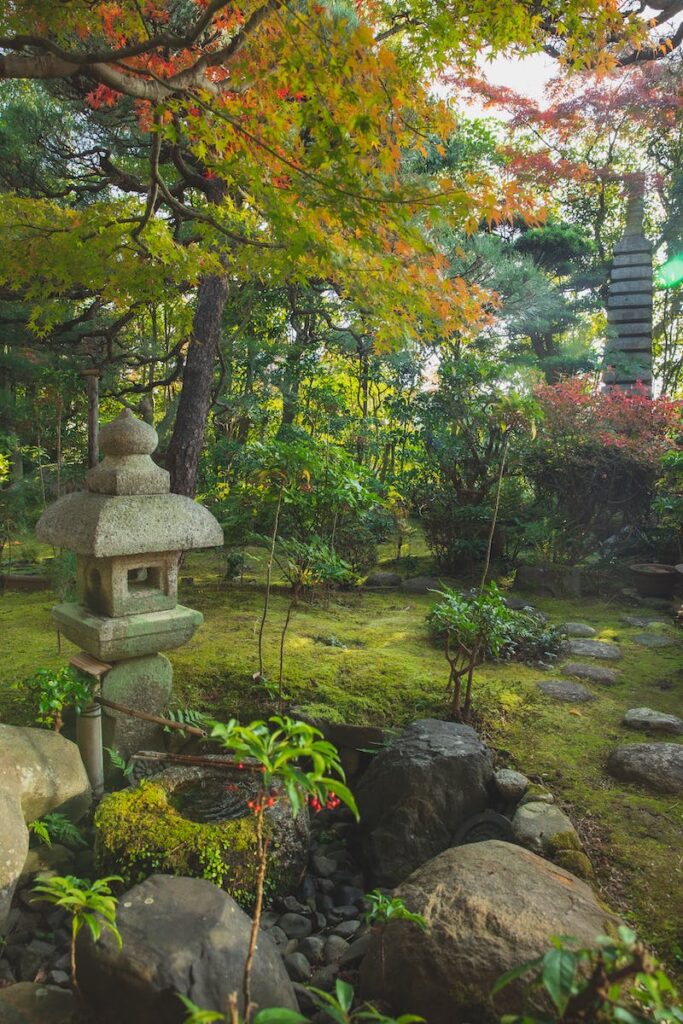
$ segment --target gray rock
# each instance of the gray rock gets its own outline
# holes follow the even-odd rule
[[[101,1021],[114,1024],[181,1024],[187,1015],[176,993],[184,994],[203,1008],[224,1012],[228,994],[238,990],[242,1007],[241,983],[251,924],[250,919],[227,894],[210,882],[200,879],[156,875],[125,893],[118,902],[117,922],[123,942],[121,950],[108,932],[95,944],[86,929],[81,930],[78,943],[79,983],[84,995]],[[253,1000],[262,1008],[276,1006],[297,1009],[294,991],[277,948],[270,937],[272,933],[260,932],[252,979]]]
[[[343,938],[337,935],[333,934],[326,940],[323,954],[326,964],[338,964],[349,948],[349,943]]]
[[[587,624],[578,622],[565,622],[558,627],[567,636],[578,638],[591,638],[596,636],[597,632],[594,628]]]
[[[672,743],[643,743],[619,747],[610,754],[607,763],[607,770],[614,777],[620,780],[639,783],[658,792],[677,794],[683,792],[683,745]]]
[[[48,982],[51,984],[66,987],[70,986],[70,977],[67,971],[60,969],[51,969],[48,974]]]
[[[449,846],[453,834],[468,818],[485,809],[488,804],[488,789],[493,773],[491,755],[474,730],[468,726],[428,719],[414,722],[377,755],[359,783],[356,794],[361,817],[363,852],[375,885],[395,886],[421,864]]]
[[[341,937],[346,940],[350,940],[361,927],[361,922],[358,920],[347,920],[342,922],[333,929],[333,934]]]
[[[596,699],[593,694],[580,684],[572,682],[568,680],[556,679],[540,680],[537,687],[547,696],[559,701],[569,703],[585,703]]]
[[[289,939],[303,939],[310,935],[312,931],[312,923],[308,918],[300,914],[294,913],[286,913],[278,920],[278,926]]]
[[[653,633],[641,633],[632,637],[632,640],[639,645],[649,648],[663,648],[672,646],[677,642],[672,638],[664,635]]]
[[[621,658],[621,651],[619,645],[608,641],[604,641],[585,639],[571,639],[564,644],[565,650],[568,654],[581,657],[591,657],[602,660],[617,660]]]
[[[527,803],[517,809],[512,822],[513,833],[516,841],[521,845],[535,853],[547,856],[553,853],[553,838],[559,835],[569,833],[576,835],[574,827],[569,818],[556,805],[538,801]]]
[[[298,982],[305,982],[309,980],[311,975],[311,966],[306,956],[300,952],[294,952],[284,957],[284,965],[291,980]]]
[[[621,621],[626,625],[646,629],[666,624],[667,620],[660,618],[654,618],[653,616],[623,615]]]
[[[630,728],[647,732],[659,732],[673,734],[683,734],[683,719],[676,716],[657,711],[646,707],[636,707],[628,710],[623,719],[623,725]]]
[[[614,685],[617,681],[617,674],[612,670],[601,666],[575,662],[565,663],[562,670],[565,674],[587,679],[590,681],[603,685]]]
[[[324,950],[325,940],[319,936],[312,935],[302,940],[299,945],[299,950],[307,959],[311,963],[317,963],[322,959]]]
[[[568,872],[522,848],[498,841],[449,849],[421,867],[395,891],[411,910],[425,917],[427,931],[405,921],[390,922],[381,937],[373,933],[368,953],[360,966],[360,997],[386,1001],[392,1011],[423,1015],[431,1024],[462,1024],[466,1022],[498,1020],[503,1013],[520,1013],[529,1006],[523,1003],[523,986],[519,981],[501,990],[493,1003],[490,993],[495,981],[508,970],[547,951],[551,936],[562,934],[575,936],[580,945],[592,945],[597,936],[610,932],[620,922],[600,905],[590,887]]]
[[[2,824],[0,831],[0,935],[4,932],[13,894],[28,855],[28,832],[24,824],[53,811],[59,811],[76,820],[86,812],[91,803],[91,789],[77,746],[58,733],[49,730],[0,725],[0,820]]]
[[[74,1024],[83,1019],[78,1013],[78,1006],[73,993],[62,988],[25,982],[0,989],[0,1021],[4,1024]]]
[[[40,970],[46,966],[55,953],[55,948],[53,944],[39,939],[34,939],[22,950],[19,962],[19,977],[22,982],[34,982]]]
[[[535,803],[554,804],[554,795],[548,791],[544,791],[535,786],[532,790],[527,792],[521,799],[519,805],[520,807],[530,803]]]
[[[316,852],[311,856],[311,865],[314,873],[323,878],[329,878],[337,869],[338,865],[336,860],[322,853]]]
[[[495,772],[494,779],[497,791],[503,800],[510,803],[518,801],[525,793],[529,785],[529,780],[521,773],[511,769],[500,769]]]
[[[339,962],[340,969],[356,965],[364,958],[369,949],[372,938],[372,934],[369,930],[353,941]]]
[[[438,591],[442,591],[445,586],[450,586],[455,582],[446,577],[417,576],[408,578],[403,580],[400,585],[401,591],[405,593],[418,594],[429,594]]]
[[[339,972],[339,968],[337,964],[329,964],[319,969],[313,976],[310,982],[311,986],[326,991],[331,991],[334,987],[336,978]]]
[[[62,845],[54,843],[50,847],[43,845],[29,850],[22,872],[21,882],[28,882],[31,876],[40,873],[52,872],[53,874],[66,875],[74,873],[74,853]]]
[[[280,952],[284,954],[288,943],[288,937],[281,928],[276,925],[267,929],[267,933]]]
[[[359,911],[357,906],[355,904],[351,905],[340,905],[334,907],[333,912],[337,917],[343,920],[352,920],[358,917]]]
[[[365,588],[396,588],[400,586],[402,582],[402,578],[398,573],[381,571],[377,571],[369,574],[364,583]]]

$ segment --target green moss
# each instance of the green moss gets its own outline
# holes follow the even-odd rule
[[[550,837],[549,843],[552,855],[554,859],[558,854],[569,851],[581,851],[581,844],[579,839],[575,832],[571,831],[559,832]]]
[[[234,820],[212,824],[195,822],[182,817],[168,802],[166,790],[160,785],[143,781],[137,788],[118,791],[107,796],[101,801],[95,816],[96,838],[96,864],[101,874],[117,873],[122,876],[126,884],[138,883],[154,872],[205,878],[223,888],[247,909],[253,901],[257,866],[255,820],[251,815]],[[271,873],[267,878],[267,889],[275,888],[276,880]]]
[[[589,880],[593,879],[594,873],[592,865],[586,854],[579,850],[571,849],[564,849],[556,852],[553,856],[553,860],[557,865],[570,872],[579,878]]]
[[[530,783],[528,787],[520,801],[520,805],[535,802],[554,803],[554,796],[547,789],[534,783]]]
[[[680,647],[645,649],[631,641],[642,629],[622,625],[620,616],[643,611],[612,600],[559,600],[528,596],[553,622],[585,621],[597,628],[600,639],[619,641],[624,657],[610,666],[618,672],[617,683],[609,688],[583,681],[597,699],[577,707],[551,700],[540,693],[536,683],[544,676],[561,676],[561,660],[547,672],[519,663],[485,664],[475,672],[474,701],[491,747],[508,751],[513,763],[552,791],[578,827],[596,869],[598,892],[654,947],[669,969],[683,971],[680,925],[683,914],[683,863],[676,855],[681,843],[680,801],[611,779],[605,772],[606,757],[617,744],[643,741],[645,737],[620,725],[627,707],[650,706],[667,713],[680,714]],[[434,597],[393,592],[333,595],[328,607],[300,605],[293,616],[286,644],[285,686],[292,703],[319,706],[321,716],[397,729],[415,717],[445,717],[447,668],[443,654],[429,639],[424,620]],[[175,668],[173,705],[209,709],[214,718],[261,718],[275,709],[265,689],[252,680],[258,666],[255,633],[263,601],[259,586],[222,585],[220,556],[204,552],[189,554],[181,575],[194,577],[194,586],[181,585],[181,601],[204,612],[205,622],[190,643],[168,654]],[[59,655],[50,618],[50,593],[0,596],[0,633],[3,638],[3,658],[0,662],[0,718],[23,724],[32,719],[22,694],[8,690],[9,683],[33,674],[38,667],[63,665],[75,650],[66,640]],[[276,679],[279,635],[288,604],[288,596],[280,591],[272,596],[266,631],[266,672]],[[347,649],[316,644],[315,636],[341,637]],[[426,561],[414,572],[432,571]]]

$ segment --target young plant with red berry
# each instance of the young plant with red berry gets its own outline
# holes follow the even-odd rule
[[[297,816],[308,802],[315,811],[337,808],[343,802],[357,818],[358,813],[354,797],[345,783],[345,776],[336,747],[324,739],[322,732],[306,723],[283,716],[273,716],[267,721],[258,720],[244,726],[233,718],[227,723],[211,722],[211,737],[216,739],[246,767],[259,769],[260,778],[256,796],[246,804],[256,817],[256,831],[258,864],[255,906],[243,979],[244,1021],[249,1023],[254,1009],[251,998],[251,977],[263,904],[263,892],[268,859],[269,841],[264,818],[266,811],[286,796],[293,816]],[[230,1002],[230,1024],[238,1022],[236,995]]]

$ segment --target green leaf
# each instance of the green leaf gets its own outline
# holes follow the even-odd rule
[[[541,975],[543,984],[559,1012],[563,1015],[572,992],[577,970],[577,959],[574,953],[563,948],[553,948],[544,955]]]
[[[296,1011],[286,1008],[279,1008],[275,1007],[259,1011],[254,1018],[254,1024],[307,1024],[307,1018]]]

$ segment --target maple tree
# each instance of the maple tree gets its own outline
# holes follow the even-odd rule
[[[531,219],[534,204],[511,174],[501,183],[491,175],[447,169],[419,181],[406,171],[405,152],[426,150],[427,139],[443,145],[454,125],[452,109],[430,93],[428,75],[448,62],[468,67],[482,48],[528,50],[550,47],[569,65],[605,67],[660,55],[659,32],[669,10],[662,6],[653,24],[607,0],[550,1],[539,11],[527,2],[429,4],[416,0],[408,5],[362,0],[347,9],[316,3],[249,2],[239,7],[221,0],[148,0],[144,3],[43,0],[38,16],[32,2],[0,4],[0,78],[48,81],[78,98],[85,127],[119,120],[137,138],[136,160],[115,164],[106,152],[98,160],[110,187],[90,203],[72,204],[52,198],[7,195],[1,214],[5,244],[0,258],[0,285],[30,303],[30,328],[44,336],[65,316],[69,301],[93,298],[124,317],[132,304],[161,298],[171,289],[198,288],[169,460],[175,490],[192,493],[207,415],[222,314],[231,289],[241,281],[328,281],[362,316],[364,328],[380,346],[408,333],[470,331],[486,319],[481,290],[447,271],[447,261],[431,235],[444,220],[470,229],[482,219],[501,220],[518,211]]]

